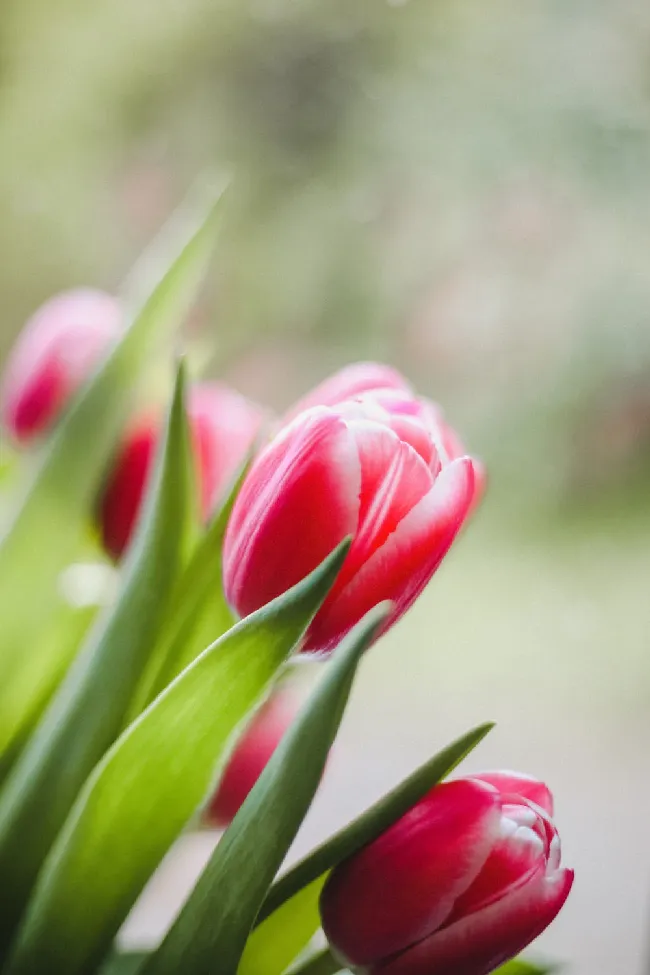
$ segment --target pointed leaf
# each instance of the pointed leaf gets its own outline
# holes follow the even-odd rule
[[[161,945],[145,966],[143,975],[174,975],[184,966],[195,975],[211,975],[218,959],[219,975],[235,975],[247,939],[264,897],[308,810],[322,777],[327,758],[345,709],[360,657],[387,616],[388,607],[381,606],[370,612],[354,629],[327,666],[325,675],[296,720],[286,733],[216,849],[183,910]]]
[[[215,230],[216,208],[214,202],[198,216],[184,211],[174,219],[142,260],[126,289],[125,302],[128,326],[123,336],[75,401],[52,436],[31,484],[0,542],[0,753],[4,752],[50,694],[60,671],[57,659],[43,653],[40,637],[58,603],[56,581],[60,571],[75,555],[104,469],[130,407],[130,393],[151,356],[171,335],[189,308],[210,253]]]
[[[238,975],[280,975],[305,949],[320,925],[319,900],[327,874],[323,875],[302,889],[278,908],[258,927],[254,930],[249,938],[238,969]]]
[[[133,719],[180,673],[196,658],[203,649],[232,627],[235,621],[232,613],[225,600],[222,581],[222,545],[231,510],[248,466],[247,462],[234,480],[223,504],[198,542],[172,596],[171,607],[167,615],[163,631],[131,704],[130,714]]]
[[[148,953],[140,952],[133,952],[117,953],[116,951],[100,969],[99,975],[135,975],[140,971],[144,961],[148,957]]]
[[[139,679],[163,619],[165,606],[176,580],[189,503],[185,471],[187,430],[184,410],[182,370],[179,370],[177,385],[141,519],[123,571],[121,590],[116,602],[101,615],[69,673],[0,793],[0,874],[5,879],[0,888],[0,946],[7,947],[26,904],[41,865],[89,773],[121,731],[134,684]]]
[[[350,545],[346,540],[310,577],[238,624],[190,665],[121,736],[92,774],[77,801],[43,868],[18,937],[15,951],[3,975],[32,975],[37,971],[65,971],[66,975],[86,975],[100,960],[153,870],[215,783],[216,769],[224,764],[239,727],[270,686],[271,681],[305,631],[329,589]]]

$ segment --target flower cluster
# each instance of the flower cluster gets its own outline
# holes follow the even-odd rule
[[[375,639],[403,616],[431,579],[482,496],[486,480],[482,464],[470,455],[436,404],[418,395],[398,371],[377,363],[357,363],[332,376],[279,417],[222,384],[204,381],[189,388],[186,409],[199,509],[207,525],[247,457],[253,456],[229,515],[222,553],[223,591],[234,615],[242,619],[277,599],[308,576],[347,538],[350,544],[337,577],[308,626],[297,649],[326,659],[370,610],[384,602],[391,606]],[[515,773],[493,772],[438,784],[387,830],[331,870],[320,897],[321,923],[335,957],[360,975],[486,975],[517,954],[551,923],[569,895],[574,874],[562,866],[550,790],[537,780]],[[27,323],[7,363],[2,390],[2,415],[6,432],[22,446],[48,433],[125,329],[118,300],[98,291],[77,290],[48,301]],[[132,540],[152,477],[154,456],[163,433],[163,414],[152,405],[129,419],[93,507],[100,541],[108,557],[118,564]],[[249,722],[203,812],[203,824],[222,829],[233,823],[295,718],[299,701],[282,683]]]

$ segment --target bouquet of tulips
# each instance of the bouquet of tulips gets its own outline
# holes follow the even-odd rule
[[[562,866],[550,791],[527,775],[496,771],[442,782],[491,728],[483,724],[449,745],[358,818],[287,869],[282,864],[318,788],[363,653],[404,614],[426,586],[481,497],[485,477],[435,405],[416,396],[403,377],[386,366],[358,363],[329,378],[280,419],[218,383],[187,383],[181,361],[166,407],[151,400],[151,370],[173,361],[171,353],[209,259],[219,215],[219,200],[180,211],[138,264],[118,299],[87,289],[47,301],[24,328],[6,366],[2,394],[3,424],[13,447],[4,447],[0,569],[0,975],[173,975],[326,975],[346,970],[373,975],[479,975],[546,971],[514,957],[550,924],[568,896],[573,874]],[[182,831],[207,825],[224,830],[204,871],[159,945],[146,952],[125,952],[117,935],[149,878]],[[300,708],[288,682],[298,654],[317,659],[318,680]]]

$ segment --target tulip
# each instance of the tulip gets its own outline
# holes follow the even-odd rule
[[[187,407],[203,518],[208,518],[221,494],[243,460],[261,426],[264,414],[261,408],[221,384],[207,383],[190,388]],[[161,429],[162,419],[160,414],[148,411],[135,418],[126,432],[101,499],[99,516],[102,539],[106,551],[116,559],[120,557],[130,541],[141,506]]]
[[[227,765],[217,789],[204,814],[204,823],[209,826],[222,829],[229,825],[258,779],[297,712],[299,703],[297,695],[281,688],[259,710],[244,733]]]
[[[546,786],[526,776],[500,772],[461,779],[437,786],[376,840],[332,870],[321,895],[321,916],[324,930],[337,957],[356,972],[371,975],[486,975],[517,954],[551,923],[568,897],[574,873],[560,865],[560,840],[552,817],[552,797]]]
[[[62,293],[43,304],[26,324],[9,356],[3,380],[2,409],[4,425],[17,442],[26,443],[49,429],[80,386],[89,376],[109,346],[119,334],[122,326],[122,314],[117,300],[105,293],[89,289],[79,289]]]
[[[329,652],[367,611],[385,599],[394,602],[384,630],[406,612],[439,566],[475,501],[476,463],[468,456],[448,458],[437,446],[419,403],[406,391],[397,393],[397,403],[380,400],[374,393],[330,407],[321,406],[306,410],[285,426],[257,458],[234,505],[224,544],[224,587],[229,603],[243,617],[291,587],[315,568],[344,537],[352,536],[352,546],[334,585],[304,638],[302,650]]]

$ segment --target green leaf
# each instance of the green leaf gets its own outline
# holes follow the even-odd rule
[[[143,512],[123,571],[121,590],[115,604],[101,615],[70,671],[10,775],[0,795],[0,875],[5,879],[0,888],[0,948],[7,949],[24,909],[42,863],[88,775],[122,729],[133,686],[140,677],[164,616],[165,607],[176,580],[189,503],[187,492],[187,433],[183,399],[183,373],[179,368],[177,384]]]
[[[239,975],[280,975],[303,951],[320,925],[319,906],[319,899],[327,874],[323,875],[302,889],[278,908],[258,927],[252,933],[247,942],[238,970]]]
[[[235,478],[223,504],[194,550],[187,566],[177,584],[163,631],[131,704],[130,714],[133,719],[180,673],[196,658],[203,649],[232,627],[234,619],[223,592],[222,575],[222,549],[225,532],[233,505],[248,467],[248,461]]]
[[[13,516],[0,545],[0,749],[3,753],[49,698],[61,670],[57,658],[44,652],[40,638],[58,603],[56,580],[61,570],[75,555],[106,465],[130,408],[130,395],[154,351],[167,342],[189,308],[212,247],[217,209],[213,202],[199,213],[183,211],[174,219],[138,265],[124,297],[128,327],[123,336],[72,405],[51,438],[27,492]]]
[[[109,957],[108,961],[100,968],[100,975],[136,975],[140,970],[149,953],[143,952],[130,952],[120,953],[116,952]]]
[[[3,975],[31,975],[39,971],[84,975],[102,959],[113,937],[156,866],[215,783],[216,772],[224,765],[242,723],[262,698],[280,668],[305,631],[332,584],[349,547],[347,540],[308,578],[237,625],[196,659],[121,736],[92,774],[79,797],[44,866],[18,936],[16,947]]]
[[[274,913],[281,907],[285,927],[292,929],[292,945],[300,950],[306,946],[320,925],[317,898],[329,871],[337,864],[377,837],[403,815],[433,787],[451,772],[458,764],[485,736],[494,725],[490,723],[480,726],[458,739],[431,759],[359,817],[313,851],[281,877],[272,887],[256,919],[259,926],[250,937],[238,975],[278,975],[285,970],[284,956],[278,958],[277,951],[279,919],[274,919]]]
[[[370,612],[351,632],[328,665],[324,676],[299,716],[287,732],[217,847],[186,904],[158,950],[151,957],[143,969],[144,975],[174,975],[184,968],[196,975],[212,975],[217,963],[219,975],[235,975],[245,944],[265,895],[291,844],[310,806],[321,779],[329,751],[339,728],[360,658],[386,617],[388,610],[383,604]]]
[[[40,650],[44,658],[53,659],[55,672],[58,684],[79,650],[80,645],[96,615],[98,606],[94,605],[72,606],[64,601],[56,611],[46,631],[41,638],[42,643]],[[10,747],[0,755],[0,789],[38,722],[41,714],[34,714],[29,724],[24,724],[19,736],[15,737]]]
[[[301,964],[292,969],[287,975],[334,975],[345,970],[343,966],[332,954],[329,948],[326,948],[311,957]]]

